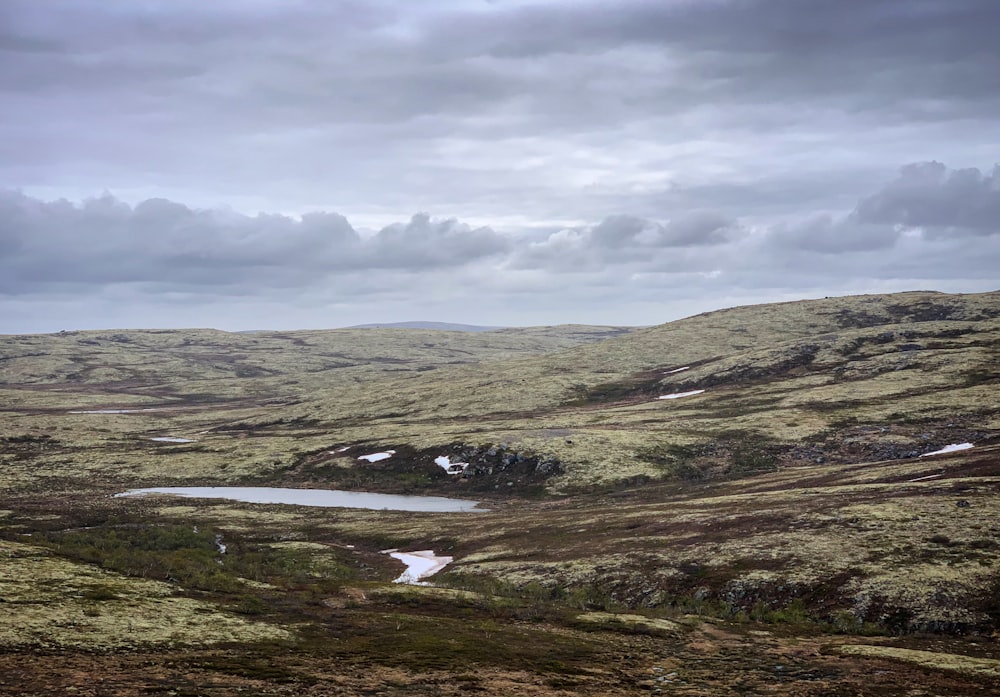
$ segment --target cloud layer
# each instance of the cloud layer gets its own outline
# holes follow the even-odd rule
[[[929,287],[958,290],[996,285],[1000,76],[1000,4],[993,0],[620,0],[441,0],[294,0],[143,0],[3,0],[0,11],[0,314],[9,332],[63,325],[69,320],[98,323],[295,323],[312,326],[421,318],[510,323],[573,321],[652,322],[729,303],[838,292]]]
[[[53,287],[135,284],[171,285],[181,290],[246,293],[248,289],[310,286],[325,274],[396,269],[431,271],[445,267],[460,267],[507,252],[510,241],[487,227],[473,228],[453,219],[433,220],[426,214],[415,214],[409,222],[391,225],[363,238],[341,214],[316,212],[296,218],[275,214],[261,214],[251,217],[230,211],[196,210],[166,199],[148,199],[133,207],[108,194],[75,204],[65,200],[44,202],[17,192],[0,192],[0,289],[10,294],[41,292]]]
[[[274,214],[243,215],[232,211],[198,210],[165,199],[149,199],[131,207],[108,194],[76,204],[64,200],[47,202],[13,191],[0,192],[0,291],[12,300],[35,301],[71,292],[76,297],[99,296],[113,290],[134,302],[160,302],[164,297],[199,298],[211,302],[282,297],[293,303],[351,303],[369,308],[430,292],[444,298],[488,298],[515,315],[532,301],[525,291],[570,305],[597,294],[608,304],[664,292],[687,299],[700,293],[752,292],[815,292],[819,289],[917,279],[995,285],[1000,261],[1000,190],[994,177],[974,169],[950,170],[938,162],[904,166],[897,177],[841,215],[824,215],[757,226],[713,211],[686,212],[662,221],[627,215],[612,215],[594,224],[540,232],[503,233],[421,213],[373,232],[360,232],[337,212],[316,212],[297,217]],[[468,307],[464,319],[486,321]]]
[[[753,0],[570,2],[564,0],[418,3],[299,0],[291,3],[180,0],[116,3],[99,0],[6,0],[0,8],[0,98],[0,185],[77,199],[106,187],[135,202],[156,194],[210,207],[226,202],[241,209],[290,211],[349,209],[379,227],[412,210],[443,210],[477,224],[528,220],[550,223],[591,220],[615,213],[664,218],[677,207],[717,209],[740,216],[799,206],[838,208],[906,161],[937,159],[988,168],[994,162],[983,144],[1000,142],[999,50],[992,29],[1000,23],[1000,6],[992,0],[846,0]]]

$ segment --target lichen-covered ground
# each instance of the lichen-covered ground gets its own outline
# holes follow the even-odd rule
[[[740,308],[637,331],[576,327],[475,334],[405,330],[361,330],[240,335],[208,331],[108,331],[0,339],[0,695],[430,694],[953,695],[1000,691],[1000,295],[955,296],[914,293]],[[134,487],[184,484],[311,486],[481,498],[488,512],[448,514],[323,509],[167,498],[114,498],[112,494]],[[455,558],[429,588],[391,584],[403,567],[381,551],[427,549]],[[454,476],[433,461],[443,454],[470,466]],[[919,458],[946,445],[966,442],[972,449]],[[375,464],[357,459],[361,454],[391,450],[396,454]],[[69,413],[109,409],[151,409],[132,413]],[[658,395],[705,390],[676,401]],[[192,439],[190,443],[152,441],[156,436]]]

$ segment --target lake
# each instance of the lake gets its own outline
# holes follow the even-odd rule
[[[287,504],[316,507],[328,507],[421,512],[482,512],[488,509],[478,508],[478,501],[431,496],[411,496],[335,490],[258,487],[156,487],[130,490],[114,496],[125,497],[159,494],[195,498],[209,498],[233,500],[242,502],[272,504]]]

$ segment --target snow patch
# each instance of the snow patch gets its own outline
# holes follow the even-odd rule
[[[395,454],[396,450],[387,450],[389,451],[379,452],[360,456],[356,459],[365,460],[372,463],[391,458]]]
[[[663,400],[669,400],[676,399],[700,394],[706,391],[703,389],[702,389],[685,392],[679,393],[675,393],[664,395],[659,396],[658,399]]]
[[[149,440],[158,442],[181,443],[189,443],[196,442],[195,440],[191,439],[175,437],[154,437]]]
[[[974,444],[966,442],[967,443],[950,444],[938,450],[920,455],[920,457],[924,457],[941,454],[965,450],[972,448]]]
[[[939,473],[937,474],[933,474],[915,478],[913,479],[907,480],[907,483],[913,482],[917,482],[937,478],[942,477],[944,473]]]
[[[328,452],[328,454],[337,454],[342,453],[347,451],[352,446],[345,446],[338,448]]]
[[[421,580],[435,574],[453,561],[453,557],[447,556],[438,556],[431,550],[421,550],[423,551],[405,552],[390,551],[388,555],[406,564],[407,570],[393,581],[396,583],[422,585]]]
[[[128,414],[148,412],[161,411],[164,409],[150,408],[142,408],[140,409],[107,409],[85,410],[79,410],[69,411],[70,414]]]
[[[440,456],[435,458],[434,462],[445,470],[449,474],[462,474],[469,465],[467,462],[459,462],[451,463],[449,456]]]
[[[685,367],[681,367],[671,370],[667,371],[666,370],[664,374],[672,374],[677,373],[691,369],[690,368],[690,366],[683,366]]]

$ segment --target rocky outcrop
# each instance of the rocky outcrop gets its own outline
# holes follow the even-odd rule
[[[461,443],[451,444],[449,455],[452,459],[468,463],[460,477],[468,480],[493,481],[496,487],[516,487],[525,485],[542,483],[549,478],[562,473],[562,466],[556,459],[518,451],[504,444],[473,446]]]

